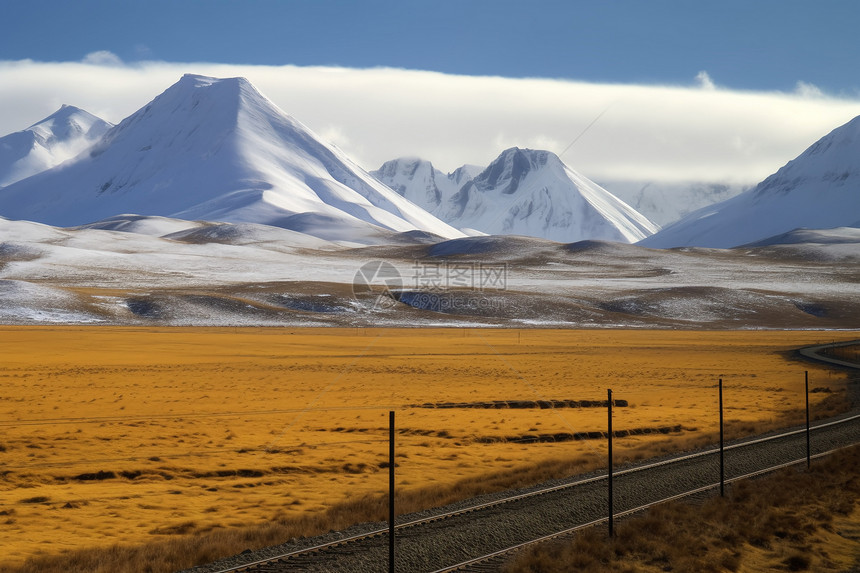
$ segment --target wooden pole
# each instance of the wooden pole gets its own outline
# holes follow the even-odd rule
[[[612,397],[612,390],[608,388],[608,510],[609,516],[608,525],[610,538],[614,536],[614,515],[613,492],[613,448],[612,409],[613,400]]]
[[[725,475],[724,452],[724,425],[723,402],[723,383],[722,379],[719,379],[719,414],[720,436],[720,494],[723,498],[725,494]]]
[[[395,573],[395,564],[394,560],[395,554],[395,499],[394,495],[395,491],[395,412],[390,410],[389,415],[389,573]]]
[[[805,371],[805,390],[806,412],[806,439],[807,461],[807,468],[811,468],[811,451],[810,428],[810,418],[809,395],[809,390],[808,371]]]

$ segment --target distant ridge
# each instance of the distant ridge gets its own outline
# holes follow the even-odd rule
[[[80,225],[122,214],[150,215],[215,221],[259,223],[291,229],[324,238],[348,236],[355,242],[374,242],[387,234],[419,230],[450,238],[463,235],[406,200],[366,173],[340,151],[320,141],[309,129],[277,108],[243,78],[220,79],[187,74],[155,99],[110,130],[82,157],[9,186],[0,197],[0,214],[9,218],[33,220],[58,226]]]
[[[449,224],[469,233],[474,230],[487,234],[524,235],[568,243],[587,239],[617,241],[628,243],[635,242],[655,232],[659,227],[631,207],[595,183],[568,167],[553,152],[515,148],[503,151],[486,169],[479,172],[471,167],[463,167],[448,176],[435,170],[429,162],[413,158],[405,158],[388,162],[372,173],[382,181]]]
[[[692,246],[726,248],[756,242],[801,228],[814,229],[825,229],[855,225],[860,215],[860,115],[820,139],[801,154],[752,189],[723,202],[698,210],[639,243],[643,246],[661,248]]]
[[[10,134],[0,138],[0,187],[4,187],[55,166],[73,157],[91,145],[108,131],[113,125],[82,109],[64,104],[59,110],[24,130]]]

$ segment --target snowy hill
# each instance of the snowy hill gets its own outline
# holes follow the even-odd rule
[[[473,166],[465,166],[446,176],[426,161],[405,158],[385,163],[374,175],[400,193],[449,224],[469,233],[473,230],[489,234],[522,235],[567,242],[589,239],[634,242],[655,232],[657,228],[653,223],[604,189],[568,167],[552,152],[512,148],[505,151],[485,169],[479,172]]]
[[[821,245],[840,244],[860,244],[860,229],[855,226],[850,226],[830,229],[798,229],[746,245],[743,247],[758,247],[778,245],[815,244]]]
[[[76,155],[91,145],[108,131],[113,125],[85,111],[73,106],[63,105],[58,111],[24,130],[10,134],[0,138],[0,188],[55,166]]]
[[[240,223],[258,223],[290,229],[326,239],[374,242],[384,235],[417,229],[449,238],[463,235],[419,208],[367,174],[339,150],[321,142],[315,134],[275,106],[243,78],[218,79],[186,74],[174,85],[111,130],[90,150],[71,161],[7,187],[0,195],[0,214],[8,218],[32,220],[59,226],[81,225],[125,213]]]
[[[755,242],[800,228],[823,229],[854,225],[860,215],[860,117],[857,117],[819,140],[796,158],[750,190],[718,204],[701,209],[639,243],[643,246],[661,248],[681,246],[696,246],[726,248]]]
[[[0,324],[100,324],[199,326],[505,326],[706,328],[713,329],[774,328],[855,329],[860,322],[860,298],[856,297],[860,239],[857,228],[797,234],[795,244],[741,248],[656,250],[614,242],[588,241],[565,244],[534,238],[503,236],[461,238],[427,244],[397,244],[352,248],[282,229],[257,224],[195,223],[159,218],[118,217],[95,226],[60,229],[32,222],[0,219]],[[354,289],[358,269],[371,260],[389,262],[400,276],[396,305],[369,306]]]

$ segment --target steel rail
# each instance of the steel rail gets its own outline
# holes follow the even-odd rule
[[[847,347],[860,345],[860,340],[852,340],[835,343],[820,344],[801,348],[797,350],[800,355],[811,360],[852,369],[860,369],[860,363],[846,359],[841,359],[823,355],[819,352],[825,349]]]
[[[582,524],[528,541],[453,565],[447,566],[429,573],[447,573],[482,563],[517,551],[529,546],[566,536],[584,529],[607,522],[609,517],[605,517]],[[677,494],[617,513],[615,517],[625,517],[648,509],[657,505],[673,501],[720,487],[720,481],[682,493]],[[731,483],[769,473],[806,462],[806,456],[795,460],[753,472],[727,479],[725,483]],[[811,456],[815,459],[829,455],[835,452],[852,446],[846,446]]]
[[[599,475],[503,498],[402,523],[396,524],[395,529],[399,530],[414,527],[448,519],[514,502],[592,483],[608,479],[607,473]],[[219,570],[214,573],[235,573],[252,570],[258,567],[340,546],[388,534],[388,526],[305,548],[299,549],[245,564]],[[714,448],[684,455],[621,470],[614,472],[616,476],[627,475],[719,453],[719,449]],[[806,429],[798,429],[728,445],[724,450],[731,450],[747,447],[804,433]],[[704,491],[719,486],[719,482],[619,513],[619,517],[648,508],[655,505]],[[741,476],[727,479],[725,483],[731,483],[738,480],[773,471],[799,463],[797,460]],[[860,419],[860,413],[846,418],[831,421],[812,426],[813,431],[849,422]],[[605,522],[607,517],[547,537],[560,536],[597,523]],[[838,450],[812,455],[817,458]],[[442,569],[441,571],[451,571],[454,569]],[[514,551],[510,548],[502,551]],[[537,543],[530,541],[525,544]],[[801,461],[807,461],[805,456]]]

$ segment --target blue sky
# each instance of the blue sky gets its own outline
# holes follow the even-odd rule
[[[676,0],[513,1],[509,0],[145,0],[4,0],[0,31],[0,60],[79,61],[91,52],[106,50],[128,63],[143,60],[280,65],[330,65],[361,68],[383,66],[471,75],[560,78],[596,82],[658,84],[688,84],[703,69],[719,85],[742,90],[791,90],[800,82],[812,84],[832,95],[857,96],[860,91],[860,76],[856,72],[860,48],[856,25],[860,18],[860,1],[744,0],[698,1]]]

